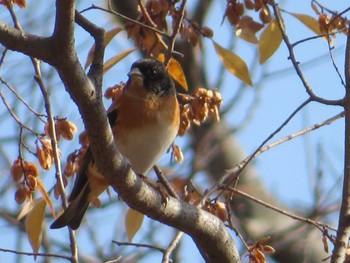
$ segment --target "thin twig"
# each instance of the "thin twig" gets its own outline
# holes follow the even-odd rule
[[[346,88],[346,85],[341,74],[337,65],[334,58],[332,50],[334,49],[334,45],[332,48],[331,43],[332,42],[330,38],[329,25],[327,28],[327,42],[329,53],[330,58],[332,62],[334,68],[340,80],[342,85]]]
[[[42,253],[38,253],[26,252],[14,250],[2,248],[0,248],[0,249],[1,252],[5,252],[12,253],[20,255],[34,256],[51,257],[60,258],[65,259],[70,261],[71,259],[71,257],[70,256],[66,256],[58,254]]]
[[[228,218],[228,227],[232,229],[236,234],[239,238],[246,249],[248,252],[249,248],[248,245],[241,234],[238,231],[234,226],[234,224],[232,216],[233,214],[231,210],[231,206],[228,201],[225,205],[227,210]]]
[[[117,16],[127,21],[132,23],[137,24],[143,27],[153,31],[169,39],[170,37],[168,34],[151,26],[145,24],[136,20],[132,19],[117,12],[111,9],[107,9],[102,7],[97,6],[93,4],[92,6],[81,11],[79,12],[82,13],[86,11],[95,9],[103,11]]]
[[[31,132],[37,136],[39,136],[40,133],[39,133],[35,131],[31,128],[22,123],[20,119],[17,116],[12,110],[10,106],[6,100],[5,96],[2,93],[0,89],[0,96],[5,106],[12,117],[20,127],[24,128]]]
[[[153,168],[156,173],[157,176],[159,181],[165,188],[169,194],[171,196],[179,200],[179,197],[176,192],[167,179],[164,175],[162,171],[158,165],[154,165]]]
[[[112,243],[114,243],[118,245],[119,246],[129,246],[140,247],[153,249],[158,251],[162,253],[166,252],[164,251],[166,250],[162,248],[154,245],[139,243],[126,242],[114,241],[113,239]]]
[[[0,82],[1,82],[17,97],[30,111],[40,119],[40,121],[45,122],[42,117],[43,115],[37,112],[22,98],[10,84],[1,77],[0,78]]]
[[[259,153],[265,144],[270,140],[284,128],[296,114],[308,104],[311,102],[311,99],[307,99],[307,100],[297,107],[287,119],[274,131],[265,139],[255,151],[252,155],[247,158],[237,166],[234,169],[235,171],[233,175],[230,180],[227,181],[232,182],[232,181],[237,179],[236,184],[238,180],[239,175],[244,169]],[[225,181],[229,178],[225,176],[221,179],[219,184],[223,183]],[[229,170],[233,171],[232,169]],[[238,168],[238,170],[235,169]]]
[[[157,28],[157,26],[152,19],[146,9],[141,0],[138,0],[138,4],[141,10],[142,15],[143,15],[146,20],[153,28]],[[152,51],[155,46],[156,48],[156,46],[158,42],[164,47],[162,48],[167,48],[167,46],[165,42],[163,40],[159,34],[155,33],[155,35],[157,39],[153,44],[151,49],[149,50]]]
[[[274,0],[271,1],[271,2],[276,20],[284,41],[286,45],[289,52],[289,58],[291,61],[295,70],[308,94],[310,96],[311,100],[327,105],[335,105],[339,106],[343,105],[344,101],[344,99],[334,100],[330,100],[323,98],[317,96],[313,91],[313,90],[306,80],[305,76],[304,75],[299,66],[300,63],[296,60],[296,57],[294,52],[294,48],[290,41],[288,36],[285,31],[284,22],[283,18],[282,18],[280,10],[278,6]]]
[[[214,192],[222,188],[223,184],[227,185],[234,180],[236,180],[239,175],[247,164],[261,154],[279,145],[295,138],[306,134],[317,129],[330,124],[339,119],[345,116],[345,112],[341,112],[332,117],[325,120],[321,122],[315,124],[309,127],[287,136],[281,139],[263,147],[259,147],[253,154],[247,157],[241,162],[230,169],[228,171],[220,180],[217,184],[208,190],[203,199],[204,200]],[[266,143],[269,140],[265,140]]]
[[[184,233],[180,231],[177,231],[176,235],[170,243],[168,247],[164,250],[163,254],[162,263],[167,263],[171,262],[170,256],[174,249],[176,248]]]
[[[324,234],[325,233],[324,229],[329,229],[333,231],[337,231],[338,230],[334,227],[330,225],[317,221],[307,218],[296,215],[279,208],[261,200],[249,194],[239,190],[230,186],[229,186],[225,189],[250,200],[254,202],[279,213],[287,216],[291,218],[314,226],[318,229]],[[328,237],[331,241],[333,239],[332,238],[329,234]]]
[[[186,7],[187,0],[183,0],[180,6],[179,12],[180,16],[179,16],[177,21],[176,22],[175,27],[173,30],[173,32],[170,38],[170,42],[168,46],[168,49],[166,54],[164,63],[166,66],[167,67],[174,49],[176,38],[179,32],[185,15]]]

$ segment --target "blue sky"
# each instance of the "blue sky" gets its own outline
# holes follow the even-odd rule
[[[263,154],[254,161],[255,169],[266,186],[278,199],[286,202],[289,206],[303,210],[313,204],[313,189],[316,168],[322,166],[324,173],[324,182],[322,186],[325,192],[335,185],[343,170],[343,146],[344,120],[341,119],[330,125],[317,130],[303,137],[294,139]],[[257,82],[262,74],[270,76],[263,82],[261,87],[247,87],[242,100],[226,118],[227,122],[234,126],[241,123],[253,101],[255,93],[259,90],[259,100],[253,102],[257,108],[256,113],[245,127],[236,134],[245,151],[249,154],[291,114],[307,97],[305,90],[295,73],[289,60],[286,47],[283,43],[278,51],[262,68],[258,66],[253,76],[253,82]],[[326,98],[337,99],[343,97],[344,89],[329,59],[327,44],[323,39],[309,41],[295,48],[295,52],[307,79],[317,94]],[[307,107],[295,117],[287,127],[272,140],[278,139],[296,132],[339,113],[342,109],[338,107],[321,105],[314,103]],[[110,208],[102,215],[95,211],[89,214],[92,221],[100,222],[99,227],[104,234],[98,237],[108,246],[112,238],[126,238],[120,227],[120,221],[110,223],[112,231],[104,231],[109,218],[116,216],[122,211],[123,203],[115,206]],[[58,79],[47,84],[53,95],[58,93],[59,99],[54,103],[55,115],[68,118],[77,123],[80,131],[83,129],[80,117],[75,106],[63,104],[69,98],[62,88]],[[221,15],[224,11],[224,1],[215,1],[214,8],[208,18],[207,25],[214,29],[214,39],[220,44],[227,47],[231,40],[227,24],[221,25]],[[104,83],[106,88],[120,81],[125,81],[131,63],[138,58],[136,54],[132,54],[105,75]],[[314,35],[311,31],[290,15],[284,14],[288,34],[293,42]],[[211,83],[215,83],[217,76],[216,68],[221,64],[209,40],[204,40],[205,60]],[[257,55],[257,47],[237,38],[234,51],[250,65]],[[279,7],[295,13],[313,14],[309,1],[282,1]],[[240,80],[226,72],[223,87],[224,105],[238,90]],[[334,56],[341,73],[343,73],[345,36],[338,36],[335,40]],[[126,49],[129,43],[124,34],[117,37],[107,50],[106,59]],[[81,51],[80,58],[83,64],[93,40],[86,42],[87,34],[77,27],[77,45]],[[17,241],[17,236],[14,240],[13,231],[0,224],[1,233],[0,248],[12,248]],[[194,259],[190,262],[202,262],[191,240],[187,237],[184,245],[184,262]],[[13,80],[13,83],[27,87],[20,92],[34,103],[38,103],[35,98],[30,98],[32,78],[32,72],[23,72],[21,76],[29,75],[30,81],[21,79]],[[97,11],[90,11],[85,15],[108,29],[113,28],[111,21],[106,20],[104,15]],[[45,4],[39,5],[30,0],[28,9],[17,10],[19,15],[24,14],[31,9],[39,13],[45,10]],[[323,1],[331,9],[340,11],[347,7],[347,1]],[[62,152],[78,148],[77,138],[71,143],[61,143]],[[154,226],[152,222],[145,222],[145,228],[135,238],[135,242],[142,241],[143,234],[147,232],[147,227]],[[0,137],[5,137],[18,128],[11,122],[9,128],[0,132]],[[0,262],[8,262],[14,255],[0,253]],[[173,234],[168,230],[169,235],[165,238],[157,237],[165,246]],[[57,239],[63,242],[67,240],[67,231],[63,230]],[[77,237],[82,240],[89,238],[88,233],[81,231]],[[17,155],[16,144],[9,148],[14,159]],[[81,9],[87,7],[96,1],[80,2]],[[38,27],[36,33],[51,32],[48,28]],[[2,11],[0,20],[8,21],[6,12]],[[44,178],[47,185],[53,185],[53,178]],[[3,66],[0,70],[0,76],[5,75],[7,70]],[[30,251],[28,244],[24,241],[23,250]],[[335,197],[341,192],[339,184],[335,191]],[[6,202],[14,204],[11,193]],[[17,56],[7,63],[16,64]],[[336,218],[332,217],[330,223],[336,225]],[[26,116],[19,107],[19,116]],[[27,18],[33,23],[39,23],[33,18]],[[324,160],[319,164],[320,152]],[[162,160],[168,163],[169,155]],[[53,26],[52,21],[47,24],[49,28]],[[43,72],[48,72],[48,68],[44,66]],[[155,223],[157,227],[168,228]],[[81,249],[91,249],[85,246]],[[110,102],[106,102],[107,108]]]

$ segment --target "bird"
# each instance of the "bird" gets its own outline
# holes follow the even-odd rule
[[[124,86],[120,95],[114,102],[109,109],[107,114],[117,148],[129,163],[134,172],[139,175],[145,176],[152,168],[173,143],[178,133],[180,122],[180,111],[174,83],[163,64],[159,61],[152,58],[144,58],[133,63],[128,74],[128,80]],[[91,149],[88,147],[82,158],[72,190],[68,200],[69,203],[67,209],[51,224],[50,229],[57,229],[67,226],[73,230],[79,228],[83,217],[91,201],[98,197],[109,185],[107,181],[104,177],[98,170],[97,166],[94,162]]]

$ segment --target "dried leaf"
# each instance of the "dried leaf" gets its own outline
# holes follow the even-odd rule
[[[29,241],[34,253],[38,253],[39,249],[41,245],[44,223],[45,213],[46,203],[44,199],[38,199],[34,201],[34,205],[32,209],[28,214],[25,221],[25,227]],[[36,259],[36,256],[34,256],[34,259]]]
[[[131,242],[133,238],[141,226],[143,221],[144,215],[133,209],[129,208],[129,209],[126,214],[125,221],[125,223],[127,235],[129,242]]]
[[[243,16],[238,23],[237,27],[236,32],[235,32],[237,36],[253,44],[258,44],[258,40],[255,34],[264,27],[264,25],[253,20],[251,17],[247,16]]]
[[[318,35],[322,35],[323,34],[320,29],[319,22],[314,18],[308,15],[303,14],[291,13],[290,14],[296,18],[302,23],[305,25],[311,30]]]
[[[259,63],[262,64],[266,62],[276,51],[279,47],[282,41],[282,35],[278,26],[276,20],[273,20],[265,29],[262,33],[260,38],[259,45]]]
[[[214,46],[217,53],[220,59],[226,68],[230,72],[245,83],[251,86],[253,85],[246,63],[237,55],[231,51],[221,46],[214,41],[213,42]]]
[[[49,207],[54,218],[55,218],[55,210],[48,193],[47,192],[44,185],[39,177],[38,179],[37,177],[37,186],[41,193],[44,200]]]
[[[168,68],[168,72],[171,77],[186,91],[188,91],[188,87],[186,79],[181,65],[178,61],[173,58],[170,58]],[[160,62],[164,62],[165,61],[165,57],[164,54],[159,54],[158,59]]]
[[[104,74],[106,72],[120,61],[127,56],[136,50],[138,48],[133,48],[131,49],[130,49],[123,51],[117,55],[108,60],[103,66],[103,70]]]
[[[117,34],[123,30],[123,28],[121,27],[116,27],[110,30],[111,31],[106,32],[105,37],[105,45],[107,46],[110,42]],[[84,67],[85,71],[91,64],[94,56],[95,46],[94,44],[90,49],[88,55],[87,60]]]
[[[26,6],[26,1],[24,0],[14,0],[13,2],[19,6],[21,8],[25,8]]]

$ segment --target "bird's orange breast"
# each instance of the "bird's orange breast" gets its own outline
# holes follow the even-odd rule
[[[146,174],[166,151],[174,140],[177,134],[179,126],[179,106],[175,94],[161,97],[151,92],[147,92],[142,86],[136,85],[131,88],[124,90],[117,103],[118,115],[116,123],[113,128],[113,133],[118,147],[120,151],[130,162],[132,167],[136,173]]]

